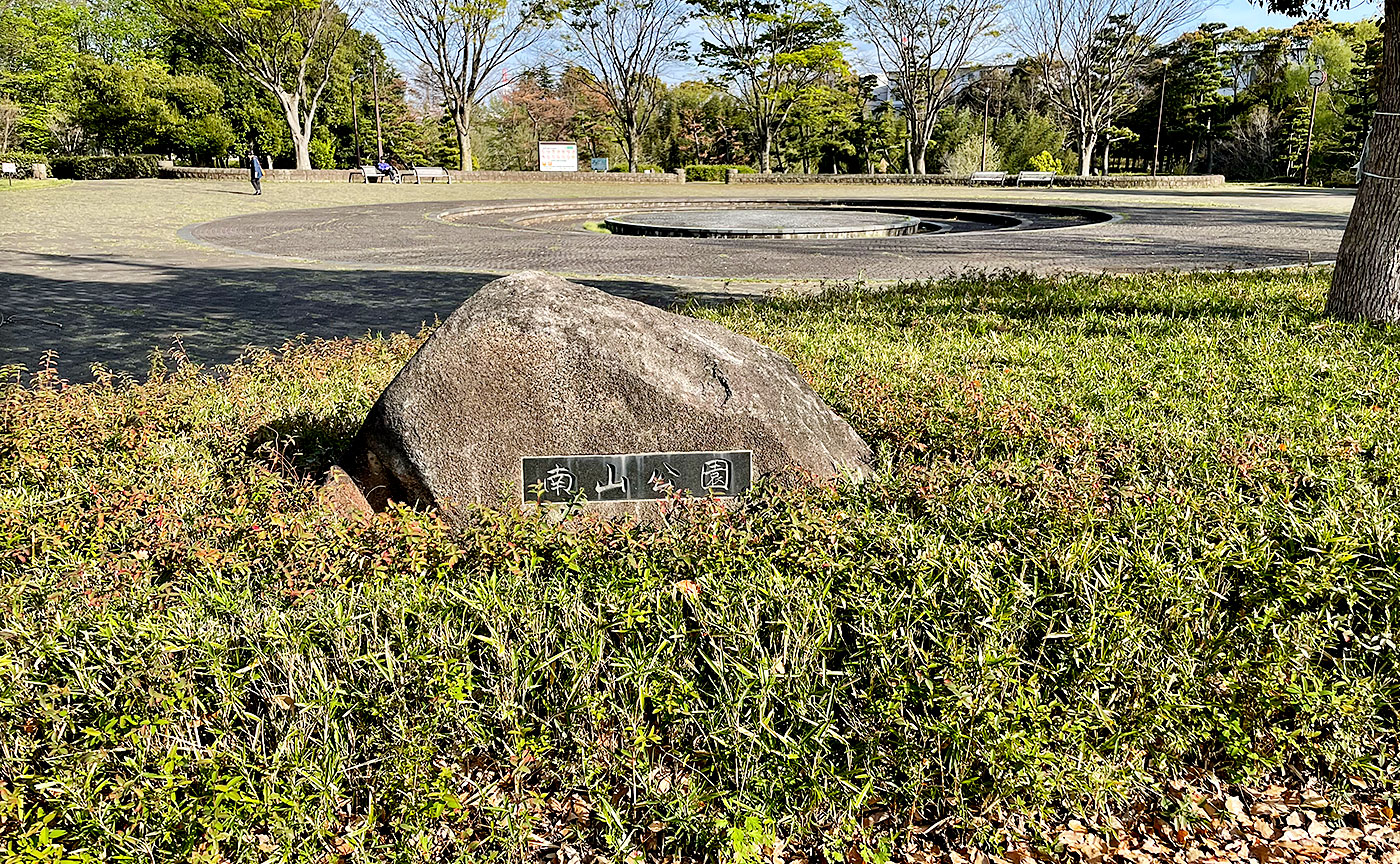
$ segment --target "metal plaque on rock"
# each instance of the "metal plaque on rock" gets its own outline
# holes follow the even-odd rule
[[[722,452],[689,452],[523,457],[521,461],[523,500],[527,502],[570,502],[582,499],[591,502],[659,500],[678,495],[685,497],[731,497],[749,489],[752,483],[751,451],[726,451]]]

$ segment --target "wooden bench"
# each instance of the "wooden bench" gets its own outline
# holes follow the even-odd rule
[[[349,182],[353,182],[357,178],[361,178],[365,183],[376,182],[381,182],[385,179],[385,175],[378,170],[376,166],[370,165],[362,165],[357,169],[350,171],[349,176]]]
[[[18,172],[17,164],[12,162],[5,162],[0,165],[0,174],[3,174],[9,181],[11,186],[13,182],[13,179],[17,176]]]
[[[980,183],[991,183],[1000,186],[1005,184],[1008,173],[1004,171],[978,171],[971,174],[968,179],[968,184],[973,185]]]
[[[1053,187],[1053,183],[1057,173],[1050,171],[1021,171],[1017,176],[1016,186],[1020,186],[1028,183],[1033,184],[1038,183]]]
[[[434,182],[439,179],[444,179],[450,186],[451,180],[450,174],[444,169],[440,167],[428,166],[420,166],[414,165],[407,171],[403,172],[404,176],[411,174],[415,177],[415,183],[420,184],[425,178],[430,182]]]

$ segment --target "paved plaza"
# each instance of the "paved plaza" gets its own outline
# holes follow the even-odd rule
[[[100,181],[0,192],[0,363],[38,367],[45,351],[55,351],[61,374],[80,381],[92,362],[140,375],[152,353],[180,338],[189,356],[201,363],[229,362],[251,347],[273,347],[299,335],[333,337],[410,330],[448,314],[480,285],[504,273],[533,268],[553,272],[661,306],[687,298],[713,303],[785,290],[813,290],[832,281],[917,279],[970,268],[1105,272],[1278,266],[1330,260],[1335,253],[1351,204],[1350,191],[1239,187],[1207,190],[1007,190],[942,187],[775,186],[483,183],[424,186],[268,183],[266,195],[254,198],[243,184],[190,181]],[[584,229],[590,217],[659,201],[705,202],[738,199],[878,199],[897,205],[926,201],[1005,207],[1027,204],[1087,208],[1112,214],[1112,221],[1039,231],[1001,231],[832,240],[752,240],[617,236]]]

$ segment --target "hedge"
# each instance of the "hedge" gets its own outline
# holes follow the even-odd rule
[[[53,176],[57,178],[81,180],[152,178],[158,176],[158,167],[162,157],[149,154],[121,156],[55,156],[51,165]]]
[[[15,163],[17,170],[16,178],[30,178],[32,174],[32,164],[48,164],[50,160],[45,154],[33,152],[9,152],[0,154],[0,162],[6,162]]]
[[[733,169],[746,174],[756,173],[754,168],[743,165],[689,165],[684,168],[687,182],[723,181],[727,170]]]
[[[629,172],[625,164],[614,166],[609,169],[609,173],[645,173],[649,171],[657,174],[668,173],[661,166],[653,163],[639,163],[636,172]]]

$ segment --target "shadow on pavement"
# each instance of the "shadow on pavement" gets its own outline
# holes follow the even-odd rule
[[[0,279],[0,365],[42,366],[46,352],[54,352],[58,374],[72,381],[90,380],[92,363],[144,379],[153,352],[167,352],[177,338],[191,361],[207,365],[235,362],[248,348],[272,348],[303,335],[315,338],[359,337],[368,333],[415,332],[445,317],[480,287],[501,274],[434,270],[321,269],[240,262],[235,266],[208,267],[6,251]],[[679,294],[676,286],[636,279],[583,279],[603,290],[666,308],[688,298],[711,304],[730,300],[729,295]]]

